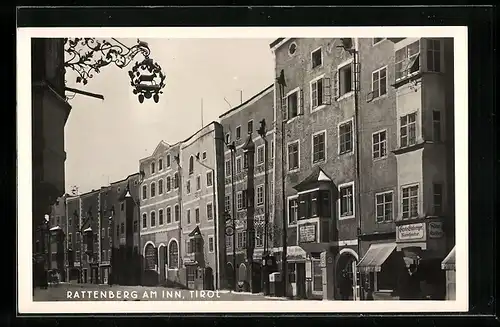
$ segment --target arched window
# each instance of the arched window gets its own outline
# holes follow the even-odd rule
[[[158,165],[158,169],[159,171],[163,170],[163,160],[161,159],[159,159]]]
[[[161,178],[158,182],[158,192],[159,194],[163,194],[163,181]]]
[[[190,175],[193,174],[194,170],[194,158],[192,155],[189,160],[189,173]]]
[[[142,218],[142,228],[147,228],[147,214],[145,213],[143,213]]]
[[[153,181],[153,183],[151,183],[150,190],[150,196],[153,197],[155,196],[156,192],[156,185]]]
[[[168,268],[171,269],[178,269],[179,261],[179,257],[178,244],[176,240],[172,240],[169,245],[168,256]]]
[[[151,227],[155,227],[156,223],[156,215],[155,211],[152,211],[150,214],[150,225]]]
[[[155,163],[153,163],[155,162],[151,163],[151,174],[154,174],[155,172]]]
[[[166,192],[170,192],[171,190],[171,178],[172,177],[168,176],[166,178]]]
[[[142,188],[142,196],[143,200],[146,199],[147,199],[147,187],[145,184]]]

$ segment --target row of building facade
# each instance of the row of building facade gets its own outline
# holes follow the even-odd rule
[[[65,196],[54,206],[50,224],[52,230],[61,230],[65,242],[53,243],[51,265],[59,270],[64,279],[98,283],[153,284],[209,289],[238,288],[258,292],[262,291],[262,271],[266,255],[272,255],[279,266],[286,228],[288,294],[298,298],[352,299],[369,298],[445,298],[447,285],[441,265],[454,246],[454,107],[453,40],[445,38],[359,38],[355,39],[279,38],[270,45],[275,59],[276,82],[237,107],[226,112],[187,139],[174,144],[161,141],[153,153],[139,162],[139,172],[108,186],[77,196]]]

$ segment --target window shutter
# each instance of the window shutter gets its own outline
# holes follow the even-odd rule
[[[303,89],[300,89],[299,94],[299,102],[298,115],[300,115],[304,113],[304,102]]]
[[[285,121],[289,120],[288,119],[288,105],[287,107],[288,101],[288,97],[286,96],[285,95],[282,99],[283,103],[282,110],[283,116],[282,114],[282,119]]]
[[[331,90],[332,86],[331,85],[331,79],[329,78],[324,78],[323,81],[323,96],[322,103],[326,105],[330,105],[331,103]]]
[[[333,88],[333,95],[335,100],[337,100],[339,97],[339,83],[338,74],[338,70],[335,70],[334,74],[333,72],[333,84],[332,82]]]

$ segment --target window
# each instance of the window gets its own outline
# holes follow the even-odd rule
[[[313,134],[313,163],[315,163],[326,160],[325,159],[325,140],[326,132],[318,132],[320,133]]]
[[[206,160],[207,156],[207,154],[205,150],[202,154],[202,160]]]
[[[251,121],[248,121],[247,126],[248,134],[251,134],[253,131],[253,120],[249,120]]]
[[[285,101],[286,101],[287,111],[287,119],[291,119],[297,116],[298,116],[299,110],[299,91],[294,91],[294,92],[288,95]]]
[[[166,178],[166,192],[170,192],[171,190],[171,178],[172,177],[168,176]]]
[[[176,240],[172,240],[169,245],[169,249],[168,254],[169,252],[168,261],[168,268],[171,269],[178,269],[179,265],[179,257],[178,244]]]
[[[187,194],[190,194],[191,192],[191,187],[189,179],[186,183],[186,190]]]
[[[207,187],[209,187],[213,186],[213,176],[212,171],[210,171],[206,173],[206,181]]]
[[[142,196],[143,200],[147,199],[147,187],[145,184],[142,188]]]
[[[161,178],[158,182],[158,192],[159,194],[163,194],[163,181]]]
[[[170,154],[167,154],[166,159],[166,166],[168,169],[171,165],[171,159]]]
[[[166,210],[166,223],[169,224],[172,222],[171,209],[171,207],[167,207]]]
[[[242,159],[243,158],[240,157],[236,158],[236,172],[237,174],[241,173],[242,169]]]
[[[440,40],[432,39],[428,39],[426,40],[427,46],[427,70],[430,72],[441,72],[441,44]]]
[[[191,224],[191,214],[190,216],[191,211],[189,208],[186,213],[187,224]]]
[[[226,160],[228,161],[225,161],[225,173],[226,177],[231,176],[231,164],[230,160]]]
[[[72,233],[68,233],[68,243],[72,243]]]
[[[433,183],[433,211],[434,215],[441,215],[443,211],[442,209],[443,207],[443,188],[442,184],[437,183]]]
[[[225,143],[228,144],[230,143],[230,133],[226,133],[225,138]]]
[[[200,222],[200,212],[199,208],[196,208],[195,211],[195,221],[198,225]]]
[[[297,223],[298,217],[298,207],[299,209],[298,203],[298,199],[294,198],[295,199],[289,199],[289,207],[288,224],[290,225],[294,225]]]
[[[257,165],[263,164],[264,162],[264,145],[257,147],[257,155],[256,159],[257,161]]]
[[[441,112],[439,111],[434,110],[433,113],[433,140],[436,142],[440,142],[441,140]]]
[[[159,212],[159,219],[158,223],[159,225],[163,225],[164,223],[164,213],[163,209],[160,209]]]
[[[322,284],[323,278],[323,274],[322,269],[320,265],[320,260],[311,260],[312,264],[313,284],[313,292],[322,292],[323,290],[323,282]]]
[[[418,215],[418,191],[419,193],[418,185],[412,185],[414,186],[402,187],[402,218],[405,219],[419,216]]]
[[[288,50],[289,55],[293,55],[296,51],[297,50],[297,46],[295,42],[294,42],[290,44]]]
[[[232,236],[226,236],[226,246],[227,250],[233,249],[232,248]]]
[[[318,193],[316,192],[312,193],[311,196],[310,201],[311,199],[310,206],[310,216],[313,217],[317,217],[318,215]]]
[[[264,201],[264,189],[263,185],[261,185],[257,187],[257,205],[263,205]]]
[[[257,229],[255,232],[255,247],[260,248],[258,247],[263,247],[264,243],[264,237],[262,228],[257,228]]]
[[[239,140],[241,137],[241,126],[237,126],[236,129],[236,140]]]
[[[311,53],[311,56],[312,68],[314,68],[318,67],[322,65],[322,53],[321,48],[319,48]]]
[[[339,154],[342,154],[350,152],[353,150],[353,138],[352,121],[350,121],[339,125]]]
[[[156,193],[156,185],[153,181],[153,183],[151,183],[150,188],[150,195],[151,197],[155,197]]]
[[[323,78],[319,78],[314,80],[310,83],[311,93],[311,110],[315,109],[322,105],[327,104],[327,99],[328,93],[327,93],[330,89],[330,79]]]
[[[178,222],[180,218],[180,208],[178,204],[176,204],[174,208],[174,216],[175,222]]]
[[[243,196],[242,192],[238,192],[237,195],[237,208],[238,210],[242,210],[243,208]]]
[[[288,145],[288,170],[291,171],[298,169],[299,169],[299,140]]]
[[[138,221],[136,220],[134,220],[133,225],[133,232],[135,232],[133,233],[138,232]],[[109,229],[108,232],[109,234]]]
[[[154,174],[155,172],[155,163],[151,163],[151,174]]]
[[[396,51],[395,56],[395,60],[396,80],[399,80],[419,71],[420,67],[419,55],[420,51],[420,41],[416,41],[411,44],[401,49]]]
[[[373,38],[373,45],[375,45],[386,39],[387,38]]]
[[[230,213],[231,211],[231,202],[230,197],[229,195],[225,195],[225,212]]]
[[[179,174],[176,172],[174,175],[174,188],[177,189],[179,188],[180,181],[179,180]]]
[[[159,159],[158,166],[158,170],[161,171],[163,170],[163,160],[161,159]]]
[[[153,210],[150,214],[150,225],[151,227],[155,227],[156,225],[156,214]]]
[[[213,236],[209,236],[208,239],[208,249],[209,253],[213,253],[214,251],[214,238]]]
[[[410,146],[416,144],[416,113],[412,113],[407,115],[400,118],[400,146],[405,147]]]
[[[387,153],[387,132],[388,131],[385,130],[378,132],[372,134],[372,153],[373,159],[378,159],[386,157]]]
[[[350,184],[345,186],[341,186],[339,191],[340,195],[340,217],[350,217],[354,215],[354,207],[353,188],[353,184]]]
[[[105,229],[103,228],[101,228],[101,238],[104,238],[105,236]]]
[[[339,81],[338,79],[339,86],[338,90],[339,94],[338,95],[339,97],[344,95],[352,91],[353,91],[353,76],[352,63],[350,63],[338,69],[338,75]]]
[[[373,72],[372,75],[372,86],[373,98],[381,97],[387,93],[387,68],[385,67],[380,69]]]
[[[375,195],[376,215],[376,222],[378,223],[389,222],[393,220],[393,192],[391,191],[389,192],[379,193]]]
[[[125,233],[125,225],[126,224],[122,223],[120,225],[120,233],[123,234]]]
[[[212,220],[213,218],[213,207],[212,203],[208,203],[210,204],[207,204],[207,220]]]
[[[246,232],[242,231],[238,231],[237,234],[237,248],[240,249],[246,248]]]
[[[102,250],[101,261],[106,261],[106,250]]]
[[[189,160],[189,175],[192,175],[194,172],[194,158],[192,155]]]
[[[197,176],[196,181],[196,189],[199,190],[201,189],[201,176]]]
[[[247,152],[245,152],[243,156],[243,167],[244,169],[248,169],[248,165],[249,159],[248,160],[249,156],[249,153]]]

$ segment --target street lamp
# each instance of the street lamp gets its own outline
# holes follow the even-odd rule
[[[92,78],[94,73],[99,73],[102,68],[114,63],[117,67],[122,68],[128,66],[137,55],[141,54],[144,58],[141,62],[136,62],[129,72],[133,93],[137,95],[140,103],[152,97],[155,103],[159,103],[159,94],[164,93],[161,91],[165,86],[164,81],[166,77],[158,63],[156,63],[149,57],[151,52],[148,43],[138,40],[136,45],[129,47],[112,37],[112,40],[118,44],[113,44],[107,40],[99,41],[94,38],[64,38],[64,50],[67,56],[64,65],[65,70],[70,69],[77,73],[76,82],[85,85],[88,83],[88,79]],[[103,99],[101,96],[70,88],[66,88],[66,90]]]

